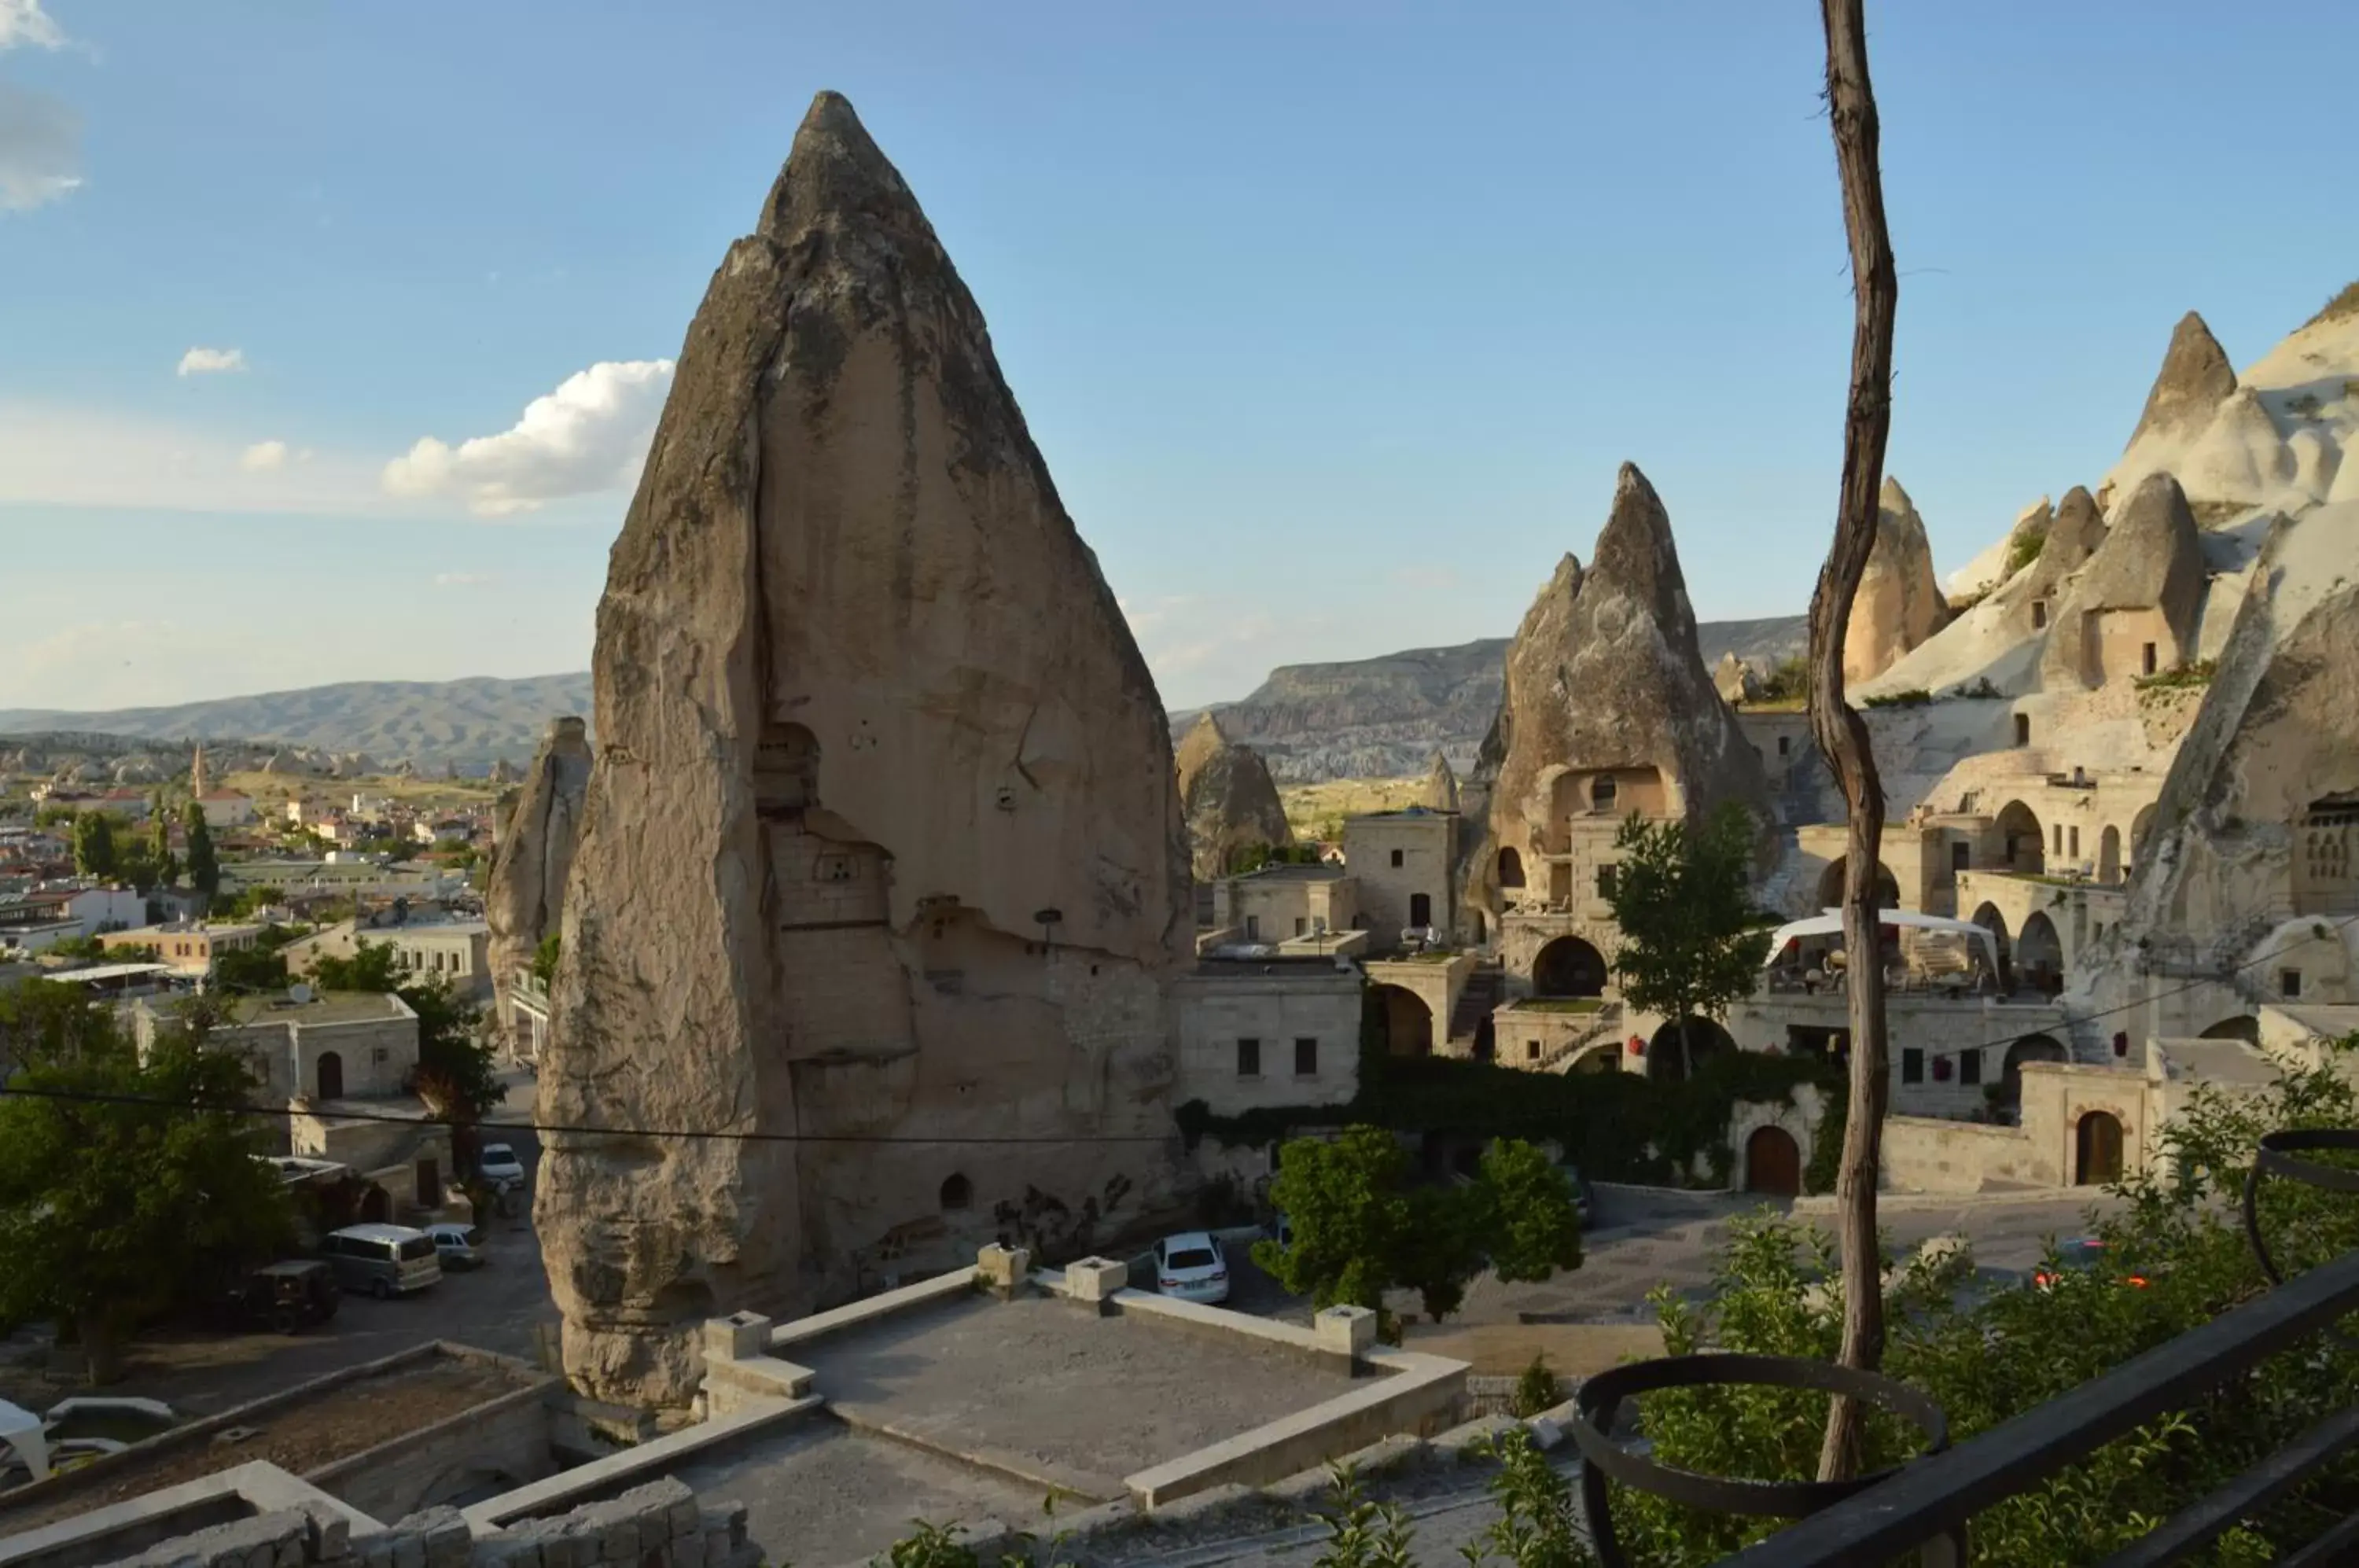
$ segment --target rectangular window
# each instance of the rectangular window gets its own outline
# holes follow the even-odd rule
[[[1395,849],[1390,852],[1390,866],[1397,868],[1404,866],[1404,852],[1399,849]]]
[[[2158,645],[2154,643],[2143,644],[2142,662],[2144,674],[2153,676],[2158,671]]]
[[[2019,746],[2029,746],[2031,737],[2031,723],[2029,715],[2017,713],[2014,716],[2015,744]]]
[[[1260,923],[1258,915],[1248,915],[1245,922],[1245,933],[1248,941],[1258,941],[1260,934]]]
[[[1298,937],[1307,934],[1308,923],[1307,918],[1297,916],[1293,922],[1294,934]]]
[[[2081,853],[2079,826],[2075,825],[2068,828],[2069,855],[2077,858]]]
[[[2288,968],[2280,972],[2280,995],[2287,999],[2298,999],[2301,994],[2302,975],[2299,969]]]
[[[1294,1042],[1294,1073],[1299,1077],[1316,1077],[1318,1071],[1318,1040],[1314,1038],[1297,1038]]]
[[[1599,867],[1596,876],[1596,889],[1599,896],[1609,898],[1614,894],[1616,887],[1617,866],[1606,865]]]
[[[1902,1053],[1901,1080],[1905,1083],[1917,1083],[1922,1081],[1924,1073],[1924,1054],[1920,1048],[1905,1048]]]
[[[1967,842],[1960,841],[1952,844],[1951,847],[1951,864],[1952,871],[1963,871],[1971,868],[1971,846]]]
[[[1256,1039],[1241,1039],[1236,1041],[1237,1075],[1242,1078],[1258,1077],[1260,1073],[1260,1041]]]
[[[1979,1049],[1963,1051],[1960,1057],[1960,1082],[1962,1085],[1970,1086],[1979,1084],[1982,1077],[1983,1055]]]
[[[2034,601],[2031,607],[2032,615],[2032,623],[2034,629],[2045,628],[2048,619],[2048,606],[2044,601]]]
[[[1527,1041],[1527,1061],[1538,1061],[1541,1053],[1541,1045],[1539,1040],[1534,1040]]]
[[[1777,737],[1777,752],[1781,757],[1789,755],[1791,736],[1782,735]]]
[[[2061,855],[2064,852],[2064,826],[2060,823],[2053,827],[2051,833],[2051,853]]]

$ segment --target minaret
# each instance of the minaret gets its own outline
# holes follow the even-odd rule
[[[195,747],[192,763],[190,789],[192,796],[201,800],[208,791],[205,762],[201,744]]]

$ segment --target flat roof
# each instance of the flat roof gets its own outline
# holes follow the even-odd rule
[[[362,992],[319,992],[308,1002],[297,1004],[285,996],[252,998],[241,1010],[238,1026],[266,1025],[284,1021],[309,1025],[364,1021],[398,1017],[391,994]]]
[[[61,983],[81,983],[124,978],[137,975],[173,972],[168,964],[147,963],[106,964],[53,973],[44,977]]]
[[[1317,863],[1272,863],[1233,878],[1239,881],[1261,879],[1338,880],[1351,875],[1343,866],[1321,861]]]

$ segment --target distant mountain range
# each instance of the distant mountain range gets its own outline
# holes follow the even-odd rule
[[[480,772],[500,757],[520,763],[530,757],[551,716],[591,713],[592,677],[584,671],[520,679],[476,678],[443,682],[359,681],[175,705],[97,712],[0,709],[0,735],[86,731],[147,741],[209,739],[264,742],[331,753],[364,753],[386,764],[406,758],[421,769]],[[1437,748],[1462,770],[1470,765],[1499,704],[1506,639],[1484,639],[1451,648],[1415,649],[1363,660],[1279,667],[1246,699],[1213,706],[1233,737],[1261,748],[1277,778],[1288,782],[1419,773]],[[1708,667],[1730,649],[1763,667],[1801,648],[1804,616],[1701,624],[1701,648]],[[1171,715],[1180,727],[1202,710],[1190,709]]]
[[[473,678],[445,682],[359,681],[168,706],[95,712],[0,709],[0,734],[71,731],[97,732],[147,740],[230,739],[276,743],[337,753],[362,752],[388,763],[404,757],[427,769],[455,764],[463,770],[481,771],[501,757],[521,764],[531,757],[550,717],[571,713],[589,715],[592,701],[591,675],[582,671],[522,679]]]

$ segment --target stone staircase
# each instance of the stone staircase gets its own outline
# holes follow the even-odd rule
[[[1447,1038],[1461,1054],[1469,1054],[1480,1027],[1506,998],[1504,966],[1495,960],[1480,965],[1471,972],[1450,1016]]]
[[[1525,1064],[1531,1071],[1562,1073],[1569,1071],[1574,1058],[1582,1051],[1607,1037],[1618,1035],[1624,1018],[1620,1003],[1607,1002],[1594,1016],[1589,1028],[1560,1043],[1545,1053],[1537,1062]]]

